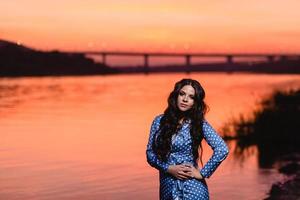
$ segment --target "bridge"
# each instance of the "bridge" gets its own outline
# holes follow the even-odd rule
[[[110,56],[136,56],[134,57],[139,56],[143,57],[144,62],[143,63],[144,72],[147,73],[149,70],[149,58],[152,57],[184,57],[185,59],[185,64],[188,70],[191,66],[191,58],[193,57],[218,58],[225,58],[225,63],[229,64],[233,64],[235,58],[262,58],[266,60],[266,62],[272,63],[273,62],[279,60],[296,59],[300,60],[300,54],[275,54],[243,53],[237,53],[233,54],[223,53],[169,53],[151,52],[153,53],[147,52],[129,52],[123,51],[125,52],[115,51],[80,51],[82,52],[77,52],[75,53],[80,53],[85,55],[86,56],[90,55],[91,56],[101,56],[102,58],[102,62],[103,64],[107,64],[107,57]]]

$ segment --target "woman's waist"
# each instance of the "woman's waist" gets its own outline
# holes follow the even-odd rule
[[[177,164],[175,165],[186,163],[193,163],[194,165],[194,159],[192,154],[188,154],[176,153],[171,153],[169,156],[168,160],[168,164]]]

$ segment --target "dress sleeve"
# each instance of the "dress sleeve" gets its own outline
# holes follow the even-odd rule
[[[228,146],[227,146],[225,142],[218,134],[209,123],[205,120],[203,122],[203,130],[204,138],[209,145],[212,149],[213,150],[213,154],[206,164],[203,167],[200,171],[201,175],[205,178],[209,178],[213,173],[216,169],[227,156],[229,152]]]
[[[154,141],[155,136],[155,132],[158,130],[159,126],[159,122],[161,117],[159,116],[157,116],[153,121],[150,129],[150,133],[148,142],[146,152],[147,158],[147,162],[153,167],[161,171],[166,172],[167,170],[169,165],[165,162],[160,160],[153,150],[152,145]]]

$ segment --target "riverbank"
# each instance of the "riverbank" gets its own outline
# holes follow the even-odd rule
[[[300,170],[299,157],[295,159],[298,161],[298,162],[295,162],[294,159],[290,158],[290,162],[279,169],[279,172],[284,174],[287,176],[285,181],[281,182],[274,183],[272,186],[268,197],[263,200],[295,200],[300,199],[300,189],[299,191],[300,185]]]
[[[249,118],[242,116],[223,127],[224,138],[228,140],[231,139],[237,139],[237,144],[234,153],[241,156],[248,148],[255,145],[259,153],[258,154],[259,167],[264,168],[275,168],[279,170],[279,172],[287,175],[283,182],[275,183],[272,186],[268,194],[267,200],[280,199],[287,199],[291,200],[296,199],[300,199],[300,145],[299,127],[300,121],[300,89],[285,91],[275,91],[270,98],[262,100],[258,109],[253,112],[253,117]]]

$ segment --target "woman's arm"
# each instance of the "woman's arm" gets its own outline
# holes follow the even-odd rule
[[[217,133],[209,123],[205,120],[204,119],[203,126],[203,130],[204,138],[211,147],[213,150],[213,154],[206,164],[204,166],[200,171],[201,175],[205,178],[209,178],[220,164],[227,156],[229,152],[229,151],[228,147],[224,141]]]
[[[168,166],[169,166],[167,163],[160,160],[153,150],[152,145],[154,141],[155,136],[155,132],[158,130],[160,122],[162,115],[158,115],[160,116],[156,116],[152,123],[151,127],[150,132],[149,138],[146,151],[147,158],[147,162],[153,167],[157,169],[162,171],[167,172]]]

